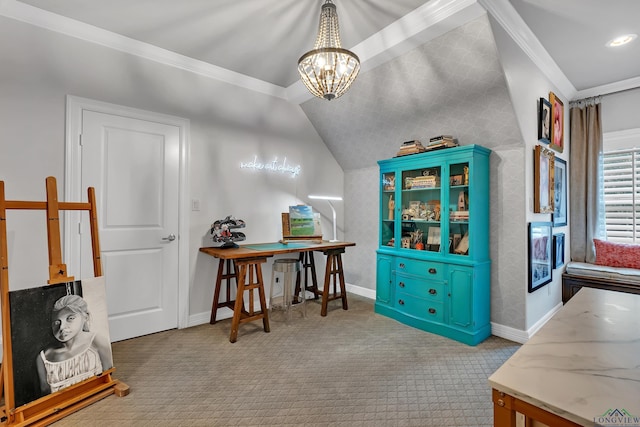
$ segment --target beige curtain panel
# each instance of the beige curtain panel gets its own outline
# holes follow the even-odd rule
[[[601,105],[599,101],[578,102],[570,108],[570,204],[570,255],[572,261],[595,263],[595,250],[593,238],[603,236],[604,203],[601,184],[602,170],[603,136],[601,122]]]

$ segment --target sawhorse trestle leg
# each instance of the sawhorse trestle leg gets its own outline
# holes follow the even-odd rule
[[[236,279],[236,287],[238,282],[235,264],[231,259],[224,260],[220,259],[219,263],[211,313],[210,324],[216,324],[217,308],[226,307],[233,310],[234,308],[235,301],[231,299],[231,279]],[[223,280],[226,280],[226,300],[222,302],[219,302],[220,292]],[[225,270],[225,265],[226,267],[226,273]]]
[[[235,261],[238,269],[238,286],[236,298],[234,306],[234,313],[232,321],[230,337],[230,342],[234,343],[237,339],[239,324],[262,319],[264,332],[270,332],[263,277],[261,268],[261,264],[266,262],[266,257]],[[254,311],[254,291],[257,289],[260,303],[260,312]],[[249,295],[248,312],[244,307],[244,292],[248,291]]]
[[[348,306],[346,288],[344,278],[343,264],[342,263],[341,254],[345,252],[345,248],[339,248],[323,251],[327,256],[325,274],[324,285],[322,293],[322,301],[321,316],[327,316],[328,302],[333,300],[340,299],[342,300],[342,306],[343,310],[348,310]],[[340,290],[339,294],[337,287],[339,283]],[[329,292],[332,286],[333,292]]]
[[[299,259],[302,269],[297,275],[295,291],[297,296],[299,294],[304,283],[305,299],[306,297],[306,291],[312,292],[316,301],[319,297],[320,293],[318,288],[318,284],[313,253],[312,251],[300,252]],[[311,285],[309,282],[309,275],[311,279]],[[304,275],[304,282],[302,276]]]

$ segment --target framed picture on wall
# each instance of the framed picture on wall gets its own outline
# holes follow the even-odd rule
[[[554,208],[552,218],[554,228],[555,227],[567,225],[567,170],[566,161],[556,157],[554,160],[555,167],[554,176]]]
[[[552,226],[551,222],[531,222],[529,225],[528,248],[529,260],[529,269],[528,292],[530,293],[538,289],[552,281],[552,258],[553,254],[552,247]]]
[[[555,162],[555,155],[552,151],[541,146],[537,145],[534,150],[534,213],[552,213],[554,208],[554,184]]]
[[[559,152],[563,152],[564,144],[564,106],[562,101],[551,91],[549,94],[549,101],[551,105],[551,130],[550,147]]]
[[[565,237],[564,233],[553,234],[553,269],[556,269],[564,265],[564,250],[565,246],[564,245]]]
[[[538,128],[538,140],[546,144],[550,144],[551,120],[551,103],[544,98],[540,98],[539,101]]]

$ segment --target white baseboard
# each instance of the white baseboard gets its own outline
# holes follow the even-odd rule
[[[203,324],[209,323],[210,321],[211,312],[207,311],[189,316],[189,319],[187,327],[191,327]],[[216,321],[230,318],[233,316],[233,312],[230,308],[224,307],[219,309],[216,317]]]
[[[562,306],[561,302],[551,310],[530,328],[526,331],[513,328],[492,322],[491,324],[492,328],[492,335],[494,335],[505,339],[523,344],[527,342]]]
[[[553,315],[561,309],[563,305],[561,301],[551,310],[537,322],[530,328],[528,330],[529,337],[531,337],[549,320],[553,317]]]
[[[517,329],[499,324],[491,322],[491,334],[514,342],[524,344],[529,338],[527,331]]]
[[[209,323],[211,314],[211,311],[194,314],[189,316],[187,327],[191,327],[203,324]],[[353,285],[347,283],[346,286],[347,292],[375,300],[375,290],[374,290]],[[233,311],[226,307],[225,307],[218,310],[216,320],[222,320],[230,318],[233,316]]]
[[[560,303],[544,316],[530,328],[525,331],[492,322],[491,325],[493,335],[512,341],[523,344],[527,342],[563,305]],[[375,290],[350,284],[346,284],[347,292],[355,294],[370,299],[375,300]],[[209,323],[211,313],[208,311],[189,316],[188,327]],[[231,309],[224,307],[217,312],[216,320],[224,320],[232,317],[233,313]]]
[[[364,288],[359,286],[352,285],[347,283],[346,286],[347,292],[348,292],[361,296],[374,300],[375,300],[376,296],[376,291],[373,289]]]

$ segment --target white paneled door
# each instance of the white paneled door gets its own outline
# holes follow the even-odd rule
[[[116,341],[178,327],[179,198],[180,178],[180,128],[174,125],[86,110],[82,112],[81,151],[81,188],[95,187],[98,207],[99,234],[103,269],[106,284],[111,340]],[[80,251],[81,277],[93,276],[90,235],[87,227],[83,222]]]

